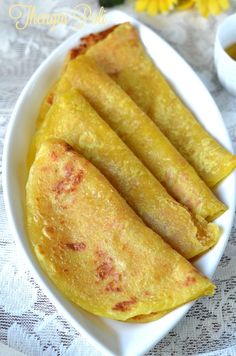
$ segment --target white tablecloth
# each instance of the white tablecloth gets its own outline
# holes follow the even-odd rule
[[[13,237],[10,232],[4,208],[1,184],[0,185],[0,355],[18,355],[17,351],[27,355],[38,356],[57,356],[93,355],[100,354],[59,315],[54,307],[32,278],[16,248]],[[229,356],[236,355],[236,225],[235,223],[227,248],[215,275],[214,280],[217,286],[217,292],[213,298],[198,301],[187,315],[170,334],[159,343],[148,355],[181,355],[220,355]],[[73,28],[60,26],[52,32],[44,26],[34,26],[21,31],[17,31],[13,20],[8,17],[8,5],[15,2],[2,0],[0,4],[0,156],[2,156],[6,128],[15,102],[25,84],[35,70],[53,49],[73,32]],[[137,16],[144,22],[148,24],[169,42],[190,63],[206,85],[216,101],[221,111],[233,142],[236,149],[236,99],[229,95],[220,85],[217,79],[213,63],[213,50],[214,38],[217,26],[227,14],[222,15],[217,18],[203,19],[195,11],[183,13],[176,13],[171,15],[150,17],[143,15]],[[75,0],[59,1],[60,0],[29,1],[25,0],[18,3],[27,3],[36,5],[38,12],[47,12],[60,9],[67,10],[79,2]],[[129,3],[119,8],[137,17],[133,10],[133,4]],[[89,1],[95,11],[97,5],[95,0]],[[2,343],[12,348],[7,351],[6,347]],[[236,10],[236,2],[233,9]]]

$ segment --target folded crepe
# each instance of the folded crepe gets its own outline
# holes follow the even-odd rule
[[[217,242],[219,235],[219,229],[215,224],[209,223],[199,216],[194,216],[186,209],[174,200],[167,192],[159,182],[123,142],[117,135],[99,116],[82,95],[76,89],[70,89],[67,93],[57,95],[42,125],[35,135],[30,153],[32,162],[36,152],[44,141],[51,138],[63,139],[88,159],[107,177],[135,211],[148,225],[184,256],[189,259],[207,250]]]
[[[98,34],[90,35],[82,39],[80,47],[71,51],[68,60],[76,58],[78,54],[83,53],[97,61],[95,62],[119,84],[137,104],[142,110],[146,112],[172,143],[191,164],[206,183],[212,188],[236,168],[236,157],[230,153],[223,147],[202,127],[190,111],[176,94],[162,74],[155,65],[147,54],[143,45],[140,40],[137,30],[129,23],[125,23],[107,30]]]
[[[30,170],[26,191],[27,229],[34,250],[41,266],[61,292],[69,299],[77,305],[94,314],[119,320],[126,320],[135,316],[153,313],[162,313],[202,296],[214,294],[214,286],[207,278],[203,276],[186,260],[167,244],[155,233],[145,225],[106,179],[92,164],[66,144],[62,142],[54,141],[43,143]]]
[[[57,85],[57,92],[66,92],[70,86],[78,89],[82,95],[86,98],[99,114],[113,129],[165,187],[170,194],[178,201],[190,209],[193,213],[201,216],[207,219],[212,220],[224,212],[226,208],[215,196],[212,192],[200,178],[192,167],[181,155],[163,134],[153,122],[115,82],[102,70],[101,70],[91,58],[81,55],[69,63],[65,72]]]
[[[43,122],[46,116],[46,115],[50,108],[53,102],[54,94],[56,90],[57,82],[50,87],[50,88],[48,92],[44,98],[41,104],[38,117],[36,123],[36,129],[39,129]]]

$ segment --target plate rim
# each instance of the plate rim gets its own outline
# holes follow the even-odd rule
[[[26,95],[30,88],[37,78],[43,69],[50,65],[50,61],[69,43],[75,39],[79,40],[83,35],[79,35],[79,31],[69,37],[53,50],[51,54],[39,65],[25,85],[20,95],[17,100],[13,110],[8,124],[4,142],[4,146],[2,160],[2,165],[3,169],[2,174],[3,198],[4,196],[5,209],[7,214],[8,224],[15,241],[26,259],[27,265],[33,274],[36,281],[42,289],[43,293],[45,293],[56,307],[59,314],[61,314],[82,334],[99,350],[105,354],[114,355],[99,339],[93,337],[87,329],[80,322],[80,320],[73,318],[71,314],[61,302],[60,292],[55,294],[55,290],[52,292],[47,280],[37,264],[36,258],[32,253],[30,256],[24,244],[15,219],[12,208],[12,201],[9,192],[10,188],[8,184],[9,178],[8,164],[10,152],[10,145],[14,130],[15,123],[17,119],[17,114],[21,106],[26,99]],[[119,10],[112,10],[105,15],[108,17],[122,17],[120,23],[128,21],[146,28],[154,34],[170,49],[175,53],[195,75],[197,79],[201,82],[202,86],[215,106],[219,113],[219,118],[225,129],[228,140],[228,148],[232,153],[233,149],[231,140],[224,122],[219,110],[213,98],[201,80],[184,58],[152,29],[148,25],[144,24],[139,20]],[[144,348],[141,354],[148,351],[173,329],[179,321],[183,318],[194,303],[190,302],[172,312],[180,311],[175,320],[166,330],[160,339],[157,337],[155,341]],[[229,231],[228,235],[216,264],[216,269],[225,250],[233,224],[234,214],[232,211],[229,227]],[[235,194],[236,178],[235,173],[231,173],[234,177],[234,192]],[[236,203],[236,198],[234,193],[234,199],[233,206],[235,211]],[[100,26],[100,30],[107,26]]]

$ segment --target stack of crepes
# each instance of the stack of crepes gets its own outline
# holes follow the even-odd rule
[[[236,167],[236,158],[207,133],[177,96],[147,54],[136,30],[130,23],[124,23],[97,34],[83,38],[78,48],[72,49],[66,59],[62,75],[43,101],[36,131],[29,154],[30,169],[26,190],[27,225],[30,239],[41,266],[64,295],[79,306],[94,314],[119,320],[143,322],[157,319],[177,307],[205,295],[213,295],[214,285],[187,261],[200,255],[216,244],[220,234],[218,226],[210,222],[228,209],[210,190]]]

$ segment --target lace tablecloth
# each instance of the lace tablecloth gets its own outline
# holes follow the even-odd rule
[[[100,355],[84,338],[63,319],[38,286],[27,269],[22,258],[18,253],[5,215],[1,184],[0,185],[0,355],[18,355],[23,354],[35,356],[51,356]],[[229,356],[236,355],[236,225],[235,223],[227,248],[213,279],[217,286],[217,292],[213,298],[198,301],[186,316],[171,333],[160,342],[148,355],[178,355],[182,356],[197,355],[220,355]],[[61,25],[53,31],[45,26],[36,25],[21,31],[16,30],[14,21],[9,18],[8,13],[9,4],[15,2],[2,0],[0,7],[0,156],[2,156],[6,128],[14,105],[23,87],[34,71],[53,49],[73,32],[72,26],[65,26]],[[200,17],[195,11],[183,13],[177,13],[149,18],[146,14],[137,16],[154,29],[174,47],[178,50],[183,57],[190,63],[208,88],[219,106],[236,150],[236,99],[229,95],[220,85],[217,79],[213,63],[213,47],[216,28],[227,14],[207,20]],[[24,0],[17,3],[27,3],[36,5],[38,12],[46,12],[58,10],[68,11],[79,1],[41,0],[30,1]],[[120,8],[135,16],[132,2]],[[92,0],[89,3],[96,9],[98,4]],[[231,12],[236,9],[235,1]],[[3,344],[7,345],[11,348],[7,348]]]

